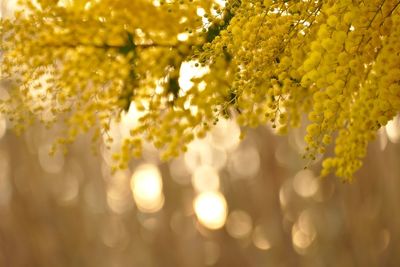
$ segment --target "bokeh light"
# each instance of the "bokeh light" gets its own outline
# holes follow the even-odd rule
[[[159,211],[162,207],[164,203],[164,197],[162,189],[162,182],[161,175],[157,167],[153,165],[148,164],[144,164],[137,167],[131,178],[131,188],[135,202],[138,208],[143,212],[147,212],[151,213]]]
[[[264,229],[262,225],[257,225],[259,226],[256,226],[253,232],[252,239],[253,243],[255,247],[261,250],[269,250],[272,246]]]
[[[319,186],[318,181],[314,174],[311,170],[300,170],[295,176],[293,180],[293,186],[295,191],[299,196],[304,197],[310,197],[316,194],[317,191]]]
[[[40,164],[43,169],[44,170],[49,173],[58,173],[62,171],[64,164],[64,156],[60,150],[57,150],[56,154],[55,155],[51,155],[49,154],[51,147],[51,143],[46,143],[48,144],[44,144],[39,147],[38,155]]]
[[[132,195],[129,186],[129,176],[128,172],[120,171],[113,175],[108,179],[107,188],[107,203],[109,208],[114,212],[118,214],[122,214],[126,212],[133,207]]]
[[[252,178],[258,173],[260,166],[260,161],[259,154],[256,148],[250,145],[242,145],[235,151],[234,151],[230,159],[229,166],[229,170],[231,175],[236,178]]]
[[[220,183],[219,180],[219,176],[216,170],[210,166],[206,165],[202,165],[197,168],[196,169],[193,174],[192,181],[193,186],[194,188],[197,192],[210,191],[217,191],[219,188]]]
[[[227,204],[225,198],[221,193],[217,192],[203,192],[198,195],[194,201],[194,209],[197,217],[200,223],[204,226],[208,228],[213,230],[221,228],[225,224],[227,213]]]
[[[311,213],[309,210],[304,210],[300,215],[297,221],[292,228],[292,241],[296,252],[300,254],[305,254],[310,245],[311,245],[316,237],[316,230],[312,220]]]
[[[226,227],[229,234],[233,237],[239,239],[245,238],[250,235],[252,228],[252,220],[249,214],[244,211],[240,210],[235,210],[230,213],[227,220]]]
[[[388,137],[390,141],[394,143],[398,143],[400,140],[400,117],[398,114],[391,122],[390,120],[386,126],[386,132]]]

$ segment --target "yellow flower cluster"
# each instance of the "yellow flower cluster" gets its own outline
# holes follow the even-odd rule
[[[395,105],[391,105],[399,100],[399,95],[380,92],[389,85],[398,81],[394,78],[386,85],[379,81],[400,66],[395,50],[399,48],[400,41],[397,28],[399,15],[397,8],[399,1],[371,1],[360,3],[352,1],[333,1],[331,5],[325,4],[321,10],[322,16],[315,38],[310,44],[310,49],[301,69],[303,86],[312,88],[313,94],[313,107],[308,119],[312,122],[307,128],[307,134],[305,138],[308,144],[308,157],[314,159],[317,153],[325,153],[326,146],[330,144],[335,133],[338,133],[334,151],[335,155],[324,160],[321,175],[326,175],[333,171],[345,181],[351,181],[354,172],[360,168],[362,164],[361,159],[365,156],[368,143],[374,138],[376,131],[394,117],[399,110]]]
[[[361,159],[365,156],[368,143],[373,139],[376,131],[394,117],[399,110],[397,104],[400,99],[396,91],[398,87],[398,54],[400,41],[397,31],[397,21],[399,17],[399,1],[378,0],[374,1],[341,1],[263,1],[242,1],[226,31],[221,32],[221,38],[216,40],[205,49],[205,56],[211,63],[225,46],[232,57],[232,62],[236,65],[235,78],[232,83],[237,93],[235,105],[241,112],[237,121],[243,126],[256,126],[264,122],[262,114],[271,122],[273,128],[279,127],[279,132],[287,132],[287,126],[298,126],[302,112],[308,113],[309,123],[305,139],[308,145],[304,157],[314,161],[318,154],[325,154],[329,145],[335,140],[334,155],[324,160],[321,175],[323,176],[333,172],[345,181],[350,181],[355,171],[361,167]]]
[[[140,155],[144,139],[163,151],[163,157],[168,158],[186,150],[186,145],[196,137],[202,137],[221,118],[235,118],[243,129],[269,123],[278,133],[285,134],[290,127],[299,127],[303,113],[307,115],[309,123],[305,139],[308,145],[304,157],[312,161],[320,154],[329,154],[328,147],[334,142],[334,153],[324,160],[321,174],[326,175],[332,172],[350,182],[355,171],[360,168],[370,140],[374,138],[376,131],[394,117],[400,108],[400,0],[339,1],[231,0],[222,1],[204,0],[133,0],[73,0],[69,1],[43,0],[35,4],[26,0],[21,2],[25,11],[16,13],[14,18],[1,20],[1,78],[10,80],[9,97],[0,104],[0,111],[7,114],[14,123],[15,130],[20,131],[38,118],[49,126],[63,117],[68,129],[59,140],[59,144],[71,143],[80,133],[91,132],[94,140],[109,133],[111,121],[118,118],[133,105],[140,114],[139,123],[130,130],[131,136],[122,141],[122,152],[114,156],[120,168],[126,167],[130,157]],[[191,64],[206,72],[192,79],[193,85],[190,89],[183,89],[180,81],[183,64]]]
[[[66,123],[65,132],[61,134],[53,150],[59,145],[65,145],[74,141],[78,135],[89,132],[95,142],[102,136],[109,137],[105,140],[110,146],[113,141],[112,136],[109,132],[111,121],[120,119],[121,111],[127,111],[132,102],[141,113],[140,124],[131,130],[131,136],[122,142],[122,153],[115,157],[118,167],[124,168],[131,157],[140,155],[143,140],[152,141],[158,147],[166,147],[165,156],[172,156],[185,149],[186,144],[192,140],[194,128],[204,131],[202,110],[196,115],[192,114],[186,104],[194,97],[190,94],[182,95],[178,83],[180,65],[190,56],[192,46],[204,44],[204,33],[200,31],[187,34],[183,40],[178,37],[191,29],[202,29],[203,25],[201,19],[196,13],[198,8],[210,10],[212,1],[206,1],[193,5],[186,1],[164,3],[155,1],[140,0],[136,1],[121,0],[83,1],[38,1],[39,5],[27,0],[19,2],[24,9],[15,13],[15,17],[1,20],[2,41],[0,49],[3,53],[1,60],[1,78],[8,80],[13,86],[9,87],[7,99],[2,99],[0,112],[7,114],[17,132],[21,132],[30,124],[38,119],[49,127],[59,121]]]
[[[319,3],[309,3],[298,1],[287,2],[275,1],[240,1],[240,5],[234,10],[235,14],[226,30],[221,31],[220,35],[209,45],[204,46],[204,50],[200,57],[206,58],[212,67],[216,58],[229,54],[231,58],[230,64],[234,73],[234,78],[231,82],[231,90],[235,92],[235,100],[233,104],[239,113],[237,119],[240,125],[244,127],[248,126],[255,127],[270,120],[273,128],[278,127],[279,133],[285,133],[288,125],[295,126],[299,124],[300,114],[308,104],[304,99],[307,95],[306,91],[300,89],[300,75],[297,69],[303,61],[304,55],[302,47],[307,45],[299,32],[307,33],[311,30],[305,21],[315,17],[320,7]]]
[[[339,134],[336,140],[335,153],[335,157],[327,158],[323,163],[323,174],[327,174],[331,169],[335,168],[338,176],[350,178],[356,170],[360,168],[362,164],[361,159],[365,156],[368,143],[375,138],[376,133],[379,128],[387,124],[400,110],[400,57],[399,53],[400,49],[400,16],[392,16],[398,3],[387,1],[383,1],[379,11],[363,21],[364,25],[358,25],[366,27],[357,46],[357,51],[360,51],[360,57],[349,62],[349,69],[355,73],[359,71],[357,83],[354,87],[352,94],[353,100],[348,104],[347,117],[347,124],[339,129]],[[378,27],[373,32],[368,28]],[[362,44],[367,37],[368,43]],[[371,48],[374,48],[373,55],[371,53]],[[357,59],[360,62],[352,62]]]

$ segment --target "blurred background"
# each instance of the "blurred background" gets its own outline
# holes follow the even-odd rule
[[[0,266],[12,267],[27,266],[94,266],[98,267],[143,266],[327,266],[400,266],[400,166],[398,162],[400,151],[400,123],[398,119],[380,132],[378,140],[372,144],[364,165],[353,184],[343,184],[335,177],[317,178],[319,161],[311,169],[303,170],[305,163],[301,160],[302,130],[296,131],[287,137],[275,137],[269,128],[252,129],[241,143],[238,138],[239,129],[233,121],[223,121],[204,139],[193,142],[186,154],[167,163],[159,162],[156,150],[150,146],[146,147],[142,159],[133,161],[129,169],[111,175],[109,163],[110,151],[103,149],[96,157],[90,149],[90,141],[82,138],[70,147],[66,156],[60,153],[51,158],[48,154],[52,132],[39,126],[33,128],[18,138],[8,131],[5,117],[0,117]],[[124,129],[123,122],[115,127],[116,134]]]
[[[67,267],[71,266],[122,267],[128,266],[141,267],[260,266],[400,266],[400,121],[399,117],[380,130],[377,140],[371,145],[363,167],[352,184],[342,184],[336,177],[318,178],[320,159],[308,169],[303,168],[308,164],[302,160],[304,129],[293,130],[287,137],[277,137],[269,127],[249,130],[245,139],[239,142],[240,128],[232,121],[221,120],[206,138],[194,141],[185,154],[169,162],[160,162],[157,151],[150,145],[146,145],[141,159],[132,161],[128,169],[110,174],[111,155],[137,118],[135,107],[131,106],[128,112],[122,114],[121,122],[112,124],[112,133],[116,144],[108,150],[101,146],[97,155],[93,155],[89,138],[82,137],[68,148],[68,154],[58,153],[52,158],[48,153],[58,128],[47,130],[37,124],[17,138],[9,129],[6,118],[0,114],[0,267]],[[1,1],[2,13],[15,1]],[[6,95],[7,84],[1,83],[0,96]]]

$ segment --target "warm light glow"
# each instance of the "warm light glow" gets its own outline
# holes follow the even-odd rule
[[[179,80],[178,81],[181,88],[183,94],[192,88],[194,84],[191,80],[193,78],[197,78],[202,76],[208,72],[210,68],[206,67],[202,67],[198,66],[196,68],[195,64],[198,62],[192,61],[187,61],[189,62],[184,62],[181,64]],[[178,39],[186,38],[186,35],[178,34]]]
[[[214,2],[218,5],[222,7],[225,7],[226,5],[226,1],[224,0],[215,0]]]
[[[190,172],[194,172],[200,164],[201,165],[212,165],[212,161],[213,161],[212,157],[209,155],[212,155],[212,147],[204,140],[197,139],[192,142],[188,145],[188,150],[184,155],[184,161],[186,166]]]
[[[400,140],[400,120],[399,116],[396,116],[391,122],[390,120],[386,126],[386,132],[387,136],[392,143],[398,143]]]
[[[121,115],[121,120],[119,124],[119,129],[123,137],[130,136],[130,130],[136,127],[140,118],[145,115],[145,112],[141,111],[138,110],[136,104],[132,101],[129,106],[129,108],[127,112],[122,112]]]
[[[252,227],[252,220],[249,214],[244,211],[240,210],[236,210],[236,211],[231,212],[228,218],[226,227],[229,234],[233,237],[238,239],[245,238],[251,233]]]
[[[292,233],[292,241],[296,252],[302,255],[306,254],[306,249],[309,247],[313,240],[312,239],[311,240],[309,236],[302,232],[297,230],[293,230]]]
[[[255,147],[250,145],[241,145],[232,155],[230,159],[229,170],[232,176],[236,178],[251,178],[255,176],[258,172],[260,168],[260,160],[259,153]]]
[[[133,205],[131,196],[129,188],[127,185],[129,184],[129,177],[127,172],[119,171],[114,174],[109,180],[107,187],[107,203],[110,209],[114,212],[118,214],[122,214],[130,209]]]
[[[296,252],[302,255],[306,254],[308,249],[315,239],[317,234],[315,227],[313,223],[312,218],[310,211],[306,210],[301,213],[299,217],[297,222],[293,225],[292,230],[292,240],[294,248]]]
[[[212,144],[216,147],[220,149],[228,151],[232,151],[236,149],[239,144],[240,140],[240,129],[238,125],[235,120],[221,119],[213,128],[211,132],[211,136]]]
[[[191,174],[189,171],[186,167],[183,157],[179,157],[174,159],[170,161],[169,167],[170,175],[171,173],[171,178],[177,183],[181,185],[186,185],[190,184],[191,178]]]
[[[149,164],[143,164],[137,168],[135,172],[132,176],[131,183],[131,188],[133,195],[135,201],[137,206],[142,212],[146,212],[150,213],[159,211],[162,207],[164,203],[164,196],[162,190],[162,182],[161,175],[157,167],[153,165]]]
[[[308,170],[303,170],[298,172],[294,178],[293,183],[293,187],[295,191],[299,196],[304,197],[310,197],[314,195],[315,195],[318,190],[319,186],[317,179],[314,175],[312,171]]]
[[[206,192],[199,194],[196,198],[194,202],[194,209],[197,217],[200,223],[206,227],[210,229],[218,229],[222,227],[225,223],[227,214],[227,205],[226,201],[224,197],[221,193],[217,192]]]
[[[101,154],[109,166],[112,166],[115,162],[112,161],[112,154],[120,152],[121,146],[124,139],[130,137],[130,131],[136,127],[140,118],[145,115],[145,111],[139,111],[135,103],[131,101],[128,111],[122,111],[119,119],[112,119],[110,122],[110,129],[107,131],[103,131],[102,135],[103,141],[109,145],[110,149],[104,149]],[[111,138],[113,140],[110,144],[108,140]]]
[[[279,191],[279,198],[280,204],[282,209],[286,209],[292,197],[293,189],[293,188],[292,184],[290,180],[288,180],[282,184]]]
[[[264,228],[262,225],[258,225],[254,230],[253,232],[252,239],[254,246],[261,250],[267,250],[271,248],[272,246],[268,238]]]
[[[179,33],[177,37],[178,40],[181,41],[187,41],[189,37],[189,34],[187,33]]]
[[[17,0],[6,0],[2,1],[0,0],[0,18],[4,17],[5,18],[10,16],[16,8],[17,6]]]
[[[218,174],[216,170],[210,166],[206,165],[205,165],[197,167],[192,177],[192,182],[194,189],[198,192],[211,191],[215,191],[219,189],[220,181],[219,183],[219,178]]]
[[[63,7],[71,7],[73,3],[71,0],[59,0],[58,2],[58,6]],[[86,4],[85,7],[86,9]]]
[[[63,169],[65,161],[64,156],[59,149],[58,149],[54,155],[50,155],[51,147],[52,147],[51,143],[47,143],[40,146],[38,150],[38,156],[39,162],[43,170],[47,172],[48,173],[60,173]]]

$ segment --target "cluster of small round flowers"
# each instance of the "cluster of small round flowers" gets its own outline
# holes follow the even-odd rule
[[[219,57],[229,54],[229,64],[233,73],[233,80],[229,81],[231,89],[235,94],[235,99],[231,103],[238,112],[237,121],[243,127],[255,127],[270,121],[273,128],[277,128],[279,133],[286,133],[288,125],[295,126],[299,124],[300,113],[309,105],[307,101],[303,101],[307,96],[306,91],[299,90],[301,77],[296,69],[301,65],[304,55],[302,47],[306,45],[305,40],[300,32],[307,34],[310,30],[309,25],[301,22],[307,20],[312,21],[317,15],[317,11],[321,5],[316,3],[268,1],[240,1],[240,5],[233,10],[234,15],[229,24],[212,43],[204,45],[200,58],[212,66]]]
[[[379,94],[380,90],[384,90],[383,84],[377,84],[376,76],[377,70],[383,67],[388,59],[386,51],[395,51],[393,45],[397,42],[393,20],[399,16],[397,9],[398,4],[394,1],[370,1],[362,5],[356,4],[351,1],[337,1],[330,6],[326,5],[321,11],[326,14],[326,21],[319,27],[316,40],[311,43],[309,55],[302,67],[304,72],[303,79],[304,86],[314,87],[313,100],[313,109],[309,114],[309,118],[312,123],[307,129],[307,134],[305,138],[309,146],[307,157],[314,159],[317,153],[325,153],[325,147],[331,143],[334,133],[338,132],[334,151],[335,156],[324,160],[321,175],[326,175],[333,171],[345,181],[351,181],[354,172],[360,168],[362,164],[361,159],[365,156],[368,143],[372,140],[377,130],[396,114],[400,110],[382,103],[397,101],[398,96],[386,94]],[[379,70],[380,76],[386,77],[386,70]],[[389,59],[395,61],[396,57]]]
[[[354,44],[354,40],[349,34],[349,29],[351,26],[351,20],[355,15],[354,7],[351,1],[338,1],[324,4],[320,11],[323,15],[318,17],[318,25],[315,34],[309,44],[309,50],[305,59],[302,65],[298,70],[302,76],[301,85],[310,91],[312,98],[312,108],[307,117],[311,123],[307,128],[305,139],[308,145],[306,157],[314,161],[318,153],[325,153],[326,147],[332,142],[332,134],[342,126],[347,115],[347,109],[351,98],[351,94],[357,91],[357,74],[352,71],[346,59],[350,56],[346,48],[346,44]]]
[[[362,159],[366,154],[368,142],[375,138],[377,130],[381,127],[386,125],[400,110],[400,56],[398,52],[400,49],[400,16],[390,16],[388,12],[392,12],[394,4],[383,11],[383,21],[378,24],[390,28],[385,30],[388,34],[382,37],[382,42],[373,65],[367,70],[366,77],[361,84],[357,97],[351,107],[349,117],[349,123],[347,127],[340,130],[339,135],[336,141],[335,152],[335,157],[327,158],[323,163],[323,174],[326,174],[333,169],[336,169],[336,174],[350,180],[355,171],[361,167],[362,163]]]
[[[373,1],[358,1],[342,0],[338,1],[315,2],[259,1],[242,1],[229,25],[212,43],[205,46],[202,56],[211,62],[220,54],[229,53],[235,72],[231,86],[235,92],[234,106],[241,111],[237,118],[241,126],[255,126],[268,121],[282,133],[287,132],[287,126],[299,126],[301,113],[306,112],[311,123],[307,128],[305,139],[307,143],[305,158],[313,160],[320,154],[324,154],[336,135],[335,156],[325,160],[321,174],[326,175],[333,171],[346,181],[350,181],[354,172],[361,166],[361,159],[365,156],[367,144],[373,137],[377,129],[393,117],[399,110],[396,104],[400,100],[397,94],[396,64],[389,64],[388,51],[395,55],[397,50],[393,45],[399,42],[395,33],[394,21],[399,17],[398,1],[379,0]],[[372,76],[385,77],[383,82],[377,83]],[[363,96],[365,90],[371,94],[368,102]],[[383,88],[392,88],[382,93]],[[392,79],[386,78],[388,73]],[[392,70],[386,69],[390,65]],[[395,61],[396,57],[390,59]]]
[[[186,99],[190,100],[190,94],[177,101],[178,94],[175,90],[180,66],[190,52],[191,46],[202,42],[204,33],[194,33],[185,40],[179,40],[178,36],[188,28],[202,28],[202,22],[197,19],[197,7],[209,8],[213,1],[206,1],[193,5],[189,1],[169,2],[169,6],[174,12],[169,12],[159,3],[146,1],[111,0],[97,1],[74,1],[61,3],[57,1],[38,1],[39,5],[27,0],[20,3],[25,9],[16,13],[14,17],[1,20],[2,41],[0,47],[3,54],[0,60],[1,66],[1,79],[7,80],[13,85],[8,88],[8,97],[1,102],[0,111],[8,116],[16,131],[20,132],[38,118],[49,127],[59,120],[67,125],[54,147],[67,144],[74,141],[79,134],[88,132],[92,134],[94,142],[102,136],[109,136],[105,142],[111,145],[110,122],[120,118],[121,111],[128,110],[133,99],[140,112],[147,114],[141,118],[142,126],[132,129],[132,136],[122,142],[122,154],[117,157],[120,167],[125,167],[129,159],[140,154],[144,136],[158,147],[168,145],[169,155],[176,155],[193,138],[191,130],[202,121],[202,111],[196,117],[188,109]],[[175,138],[169,138],[170,129],[176,129]],[[157,93],[155,88],[160,85],[163,90]]]
[[[108,133],[111,121],[134,105],[140,114],[139,123],[131,129],[130,134],[122,143],[122,152],[113,157],[123,169],[131,157],[140,155],[144,139],[163,150],[163,159],[178,155],[194,137],[201,137],[222,117],[235,117],[242,128],[253,127],[269,122],[280,133],[286,133],[289,127],[300,126],[302,113],[307,113],[309,122],[305,139],[307,143],[305,158],[313,160],[320,154],[325,154],[330,144],[335,142],[334,155],[324,160],[321,175],[333,172],[348,182],[360,166],[370,140],[374,138],[376,131],[390,120],[400,109],[400,61],[399,56],[400,30],[400,2],[396,0],[377,0],[365,1],[343,0],[336,1],[236,0],[225,1],[224,5],[212,0],[161,0],[157,1],[137,0],[70,1],[62,4],[58,1],[42,0],[35,4],[31,1],[25,0],[21,2],[29,12],[16,14],[14,20],[2,20],[2,40],[1,77],[12,81],[8,99],[1,104],[0,111],[9,115],[18,131],[38,117],[49,126],[67,113],[66,123],[69,128],[59,144],[71,143],[78,134],[92,130],[94,140]],[[194,60],[193,64],[209,70],[193,79],[193,88],[183,90],[179,82],[181,66]]]

